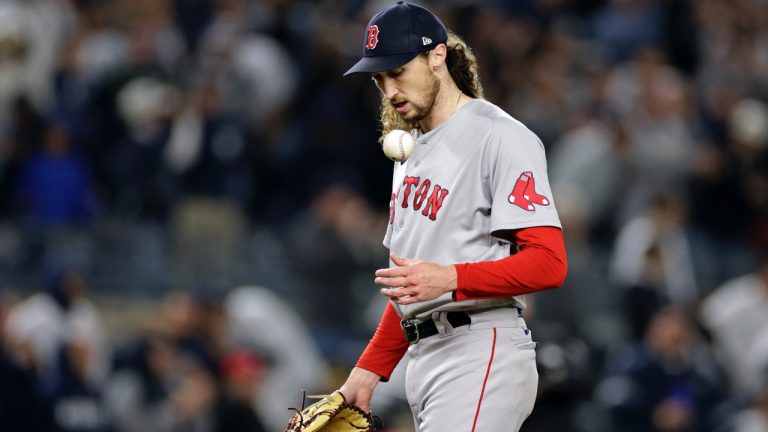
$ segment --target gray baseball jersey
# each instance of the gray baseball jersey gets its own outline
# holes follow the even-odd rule
[[[510,255],[510,243],[497,235],[499,231],[536,226],[561,226],[548,181],[544,148],[538,137],[521,123],[490,102],[477,99],[469,102],[436,128],[417,137],[414,151],[406,162],[395,164],[390,210],[390,219],[384,242],[391,252],[399,256],[426,260],[442,264],[499,260]],[[495,299],[469,300],[454,302],[450,292],[432,300],[408,305],[395,305],[402,317],[423,318],[437,311],[471,310],[511,304],[525,308],[523,296]]]

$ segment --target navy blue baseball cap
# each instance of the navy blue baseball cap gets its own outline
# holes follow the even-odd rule
[[[366,28],[363,42],[364,46],[363,57],[344,74],[381,72],[402,66],[410,61],[420,53],[429,51],[438,45],[447,41],[447,30],[441,21],[426,8],[401,1],[396,4],[376,14],[369,22]]]

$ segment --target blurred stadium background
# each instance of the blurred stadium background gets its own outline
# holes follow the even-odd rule
[[[387,264],[383,246],[392,167],[377,147],[377,89],[364,77],[340,78],[359,53],[365,22],[390,1],[333,0],[0,0],[0,345],[0,431],[279,431],[301,400],[301,389],[325,393],[339,384],[367,341],[383,305],[372,282],[374,270]],[[475,49],[487,98],[524,122],[542,138],[548,153],[550,178],[567,240],[570,269],[564,288],[535,295],[527,317],[537,340],[541,381],[536,408],[524,431],[768,431],[768,1],[756,0],[447,0],[425,2]],[[392,431],[412,431],[399,375],[380,388],[374,407]]]

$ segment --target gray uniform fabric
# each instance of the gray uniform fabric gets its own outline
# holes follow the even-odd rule
[[[383,244],[398,256],[428,260],[442,264],[498,260],[510,255],[510,242],[494,236],[498,231],[535,226],[561,226],[551,194],[543,145],[535,134],[496,106],[484,100],[473,100],[463,106],[448,119],[431,131],[418,137],[413,153],[405,163],[395,165],[390,221]],[[453,302],[451,294],[447,293],[433,300],[404,306],[395,305],[402,317],[425,318],[435,311],[468,310],[513,304],[524,309],[525,303],[522,296],[499,299]],[[531,172],[538,193],[549,198],[549,205],[533,205],[532,211],[510,203],[510,196],[521,174]]]
[[[471,314],[472,324],[454,329],[447,322],[438,335],[425,339],[410,347],[408,353],[409,362],[406,374],[406,393],[414,418],[416,430],[420,432],[471,431],[496,432],[517,431],[533,409],[537,391],[538,377],[535,359],[534,343],[522,317],[518,317],[516,308],[499,308]],[[439,322],[445,313],[437,312],[435,318]]]
[[[472,100],[457,110],[452,116],[428,133],[417,136],[415,149],[407,162],[395,164],[390,210],[390,221],[384,243],[395,255],[446,264],[500,260],[510,255],[512,246],[502,231],[537,226],[561,227],[550,189],[543,145],[536,135],[496,106],[484,100]],[[538,381],[533,340],[519,311],[526,306],[523,296],[454,302],[451,293],[432,300],[408,305],[393,304],[401,317],[420,320],[432,318],[440,333],[409,346],[406,391],[417,432],[475,431],[517,431],[533,409]],[[447,311],[467,311],[472,323],[454,329],[446,319]]]

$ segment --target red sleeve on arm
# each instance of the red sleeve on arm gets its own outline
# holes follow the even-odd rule
[[[457,275],[457,288],[453,296],[456,301],[471,299],[510,297],[558,287],[563,284],[567,271],[567,261],[562,231],[555,227],[532,227],[513,231],[513,240],[519,247],[519,252],[502,260],[455,264]]]
[[[391,303],[388,303],[377,328],[373,336],[365,350],[357,362],[357,367],[373,372],[382,377],[382,381],[388,381],[392,372],[399,362],[407,350],[409,344],[404,337],[403,331],[400,325],[400,317],[398,316]]]

